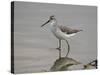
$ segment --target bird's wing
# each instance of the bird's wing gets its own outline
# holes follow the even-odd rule
[[[83,30],[81,30],[74,29],[64,26],[60,25],[62,26],[59,25],[58,27],[59,27],[61,31],[67,34],[77,33],[78,32]]]

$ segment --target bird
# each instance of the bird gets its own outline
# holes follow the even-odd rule
[[[75,35],[76,35],[77,32],[84,31],[81,29],[73,29],[66,26],[60,25],[58,25],[57,18],[56,20],[55,15],[51,15],[49,18],[49,20],[48,20],[43,24],[40,26],[42,27],[48,24],[49,23],[51,31],[54,35],[59,41],[59,46],[55,49],[59,50],[59,58],[61,58],[61,40],[65,40],[68,46],[68,51],[66,55],[67,58],[68,55],[70,50],[70,46],[67,39]]]

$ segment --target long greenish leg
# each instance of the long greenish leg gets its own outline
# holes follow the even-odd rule
[[[61,40],[59,38],[59,48],[58,46],[59,50],[59,60],[61,57]]]
[[[59,38],[59,49],[61,49],[61,40]]]
[[[59,38],[59,44],[58,48],[55,48],[59,50],[59,58],[61,58],[61,40]]]
[[[67,40],[66,41],[66,42],[68,46],[68,51],[66,55],[67,58],[68,55],[70,50],[70,46]]]
[[[59,46],[55,49],[59,49],[57,50],[61,49],[61,40],[59,38]]]
[[[61,57],[61,49],[59,49],[59,60]]]

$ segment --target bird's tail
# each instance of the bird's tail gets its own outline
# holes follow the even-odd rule
[[[79,31],[83,31],[81,28]]]

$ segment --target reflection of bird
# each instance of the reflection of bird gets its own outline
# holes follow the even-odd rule
[[[57,21],[54,15],[53,15],[51,16],[50,16],[49,20],[42,25],[41,27],[42,27],[48,23],[50,22],[51,30],[55,36],[59,39],[59,47],[57,48],[59,51],[59,57],[61,57],[61,40],[65,40],[67,43],[68,47],[68,51],[66,55],[67,56],[70,50],[70,48],[69,44],[67,40],[67,38],[71,38],[70,37],[75,35],[77,32],[81,31],[83,30],[73,29],[69,28],[65,26],[61,26],[57,25]]]

